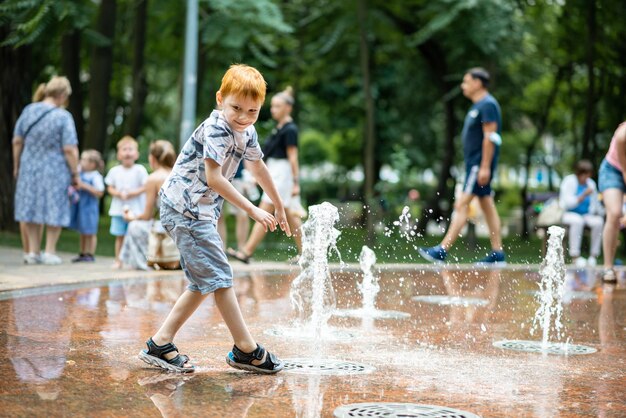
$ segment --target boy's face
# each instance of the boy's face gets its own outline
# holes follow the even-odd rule
[[[117,158],[124,167],[131,167],[139,157],[138,149],[135,144],[129,142],[123,144],[119,146],[117,153]]]
[[[218,104],[221,108],[224,116],[227,122],[232,129],[239,132],[243,132],[247,128],[252,125],[257,121],[262,103],[249,97],[230,95],[223,97],[219,91],[216,93],[216,99]]]

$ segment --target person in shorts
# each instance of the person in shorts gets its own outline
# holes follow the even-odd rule
[[[174,241],[181,255],[181,265],[189,284],[159,329],[147,342],[147,348],[139,353],[139,358],[149,364],[175,372],[193,372],[188,356],[179,354],[173,340],[180,329],[210,293],[214,294],[216,304],[234,340],[233,346],[225,361],[232,367],[257,373],[274,374],[283,369],[284,363],[256,342],[244,321],[233,287],[233,273],[223,248],[223,244],[217,231],[217,225],[223,201],[226,200],[240,208],[265,229],[276,230],[277,225],[289,236],[291,235],[283,204],[262,157],[254,124],[257,119],[266,94],[266,83],[259,71],[249,66],[240,64],[231,66],[224,76],[215,97],[220,110],[215,110],[194,131],[182,149],[170,174],[160,191],[161,203],[160,215],[162,225]],[[258,208],[234,188],[231,182],[242,159],[248,161],[248,167],[260,186],[271,198],[275,208],[274,215]]]
[[[603,233],[603,243],[604,265],[603,281],[614,284],[617,280],[614,268],[614,262],[620,227],[620,222],[626,189],[626,150],[626,120],[618,126],[613,136],[607,153],[600,166],[599,175],[599,189],[602,194],[606,215]]]

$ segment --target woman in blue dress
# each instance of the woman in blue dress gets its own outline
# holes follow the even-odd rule
[[[25,258],[26,264],[60,264],[61,260],[56,254],[56,245],[62,228],[70,224],[70,201],[68,197],[68,189],[77,177],[78,153],[76,128],[71,114],[63,108],[71,93],[71,87],[67,78],[55,76],[46,84],[44,101],[27,105],[16,122],[12,143],[13,152],[14,175],[17,181],[15,195],[15,220],[25,224],[29,250]],[[41,229],[46,226],[46,236],[45,251],[41,254]]]

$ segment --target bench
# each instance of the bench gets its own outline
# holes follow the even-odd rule
[[[527,203],[529,206],[528,210],[529,218],[536,219],[541,212],[542,206],[548,201],[555,198],[558,198],[559,192],[535,192],[533,193],[528,193],[526,197]],[[534,231],[542,240],[542,256],[545,256],[547,248],[547,242],[549,237],[547,231],[550,226],[556,226],[564,228],[565,232],[563,243],[565,251],[567,250],[566,241],[568,234],[569,226],[560,222],[546,225],[536,223],[534,226]],[[590,229],[586,224],[583,230],[583,236],[590,234]]]

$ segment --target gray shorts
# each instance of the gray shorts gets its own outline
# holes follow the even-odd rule
[[[222,245],[222,241],[217,231],[216,224],[210,221],[198,220],[187,217],[169,206],[161,204],[160,212],[161,224],[177,245],[181,256],[181,266],[189,283],[188,290],[205,294],[211,293],[220,288],[230,288],[233,284],[233,274]]]

